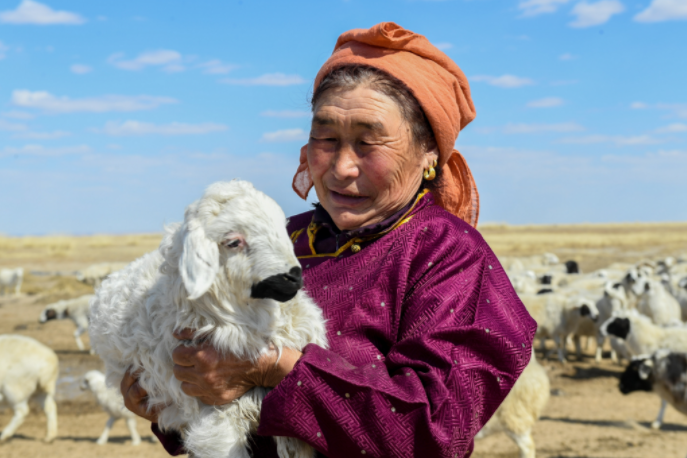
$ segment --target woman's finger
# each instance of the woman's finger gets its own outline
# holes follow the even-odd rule
[[[182,329],[173,331],[173,336],[178,340],[192,340],[194,336],[195,332],[195,330],[189,328],[186,328]]]
[[[197,372],[193,366],[184,366],[175,364],[173,368],[173,373],[176,379],[182,382],[197,383],[202,375]]]
[[[181,382],[181,390],[187,395],[193,397],[197,397],[204,396],[206,393],[197,385],[192,383],[186,382]]]
[[[188,347],[184,345],[179,345],[173,350],[172,357],[174,363],[178,365],[185,366],[194,366],[194,361],[195,357],[199,350],[195,347],[190,346]]]

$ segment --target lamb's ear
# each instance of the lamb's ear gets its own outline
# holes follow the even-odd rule
[[[188,300],[195,300],[204,294],[210,287],[214,281],[219,270],[219,250],[217,244],[206,236],[203,226],[192,224],[196,221],[188,222],[184,236],[183,248],[183,252],[179,262],[179,269],[185,287],[189,295]]]

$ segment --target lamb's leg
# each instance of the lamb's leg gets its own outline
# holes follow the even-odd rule
[[[561,336],[559,335],[555,335],[554,338],[554,342],[556,343],[558,354],[558,358],[561,363],[564,364],[566,363],[565,356],[565,338],[561,338]]]
[[[45,395],[43,402],[43,409],[46,416],[47,424],[47,431],[46,436],[44,440],[46,442],[52,442],[56,438],[57,434],[57,409],[55,401],[53,395],[49,393]]]
[[[135,418],[127,418],[126,421],[127,426],[130,432],[132,440],[132,446],[136,446],[140,445],[141,441],[140,435],[138,434],[136,420]]]
[[[523,433],[517,433],[510,431],[506,431],[506,434],[515,442],[519,449],[520,453],[520,458],[535,458],[536,448],[530,431]]]
[[[576,357],[578,361],[582,359],[581,339],[581,337],[576,335],[573,338],[574,340],[576,352]]]
[[[80,351],[83,351],[85,348],[83,343],[80,337],[85,331],[85,330],[79,327],[73,334],[77,345]]]
[[[115,417],[111,416],[107,420],[105,428],[98,439],[97,438],[96,444],[100,445],[104,445],[107,443],[109,436],[110,431],[113,425],[116,421],[117,420]]]
[[[0,437],[0,443],[10,438],[15,432],[19,426],[23,423],[26,416],[29,413],[28,400],[15,404],[12,406],[14,414],[9,424],[4,428]]]
[[[597,335],[596,341],[597,341],[595,356],[595,361],[596,363],[600,363],[602,359],[602,352],[603,346],[605,342],[605,336],[603,336]]]
[[[546,359],[547,357],[547,352],[546,347],[545,338],[540,338],[540,347],[542,354],[542,359]]]
[[[662,425],[666,407],[667,406],[667,402],[665,400],[661,399],[661,405],[657,418],[652,422],[651,427],[653,429],[660,429],[661,425]]]

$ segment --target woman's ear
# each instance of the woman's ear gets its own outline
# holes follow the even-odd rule
[[[424,147],[424,159],[423,168],[426,169],[433,166],[434,162],[439,160],[439,152],[436,140],[432,139],[429,144]]]

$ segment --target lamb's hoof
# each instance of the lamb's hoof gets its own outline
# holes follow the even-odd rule
[[[52,443],[54,441],[56,437],[47,437],[43,439],[43,442],[46,443]]]
[[[131,445],[134,446],[138,446],[142,443],[141,442],[140,440],[136,441],[132,441]]]
[[[97,445],[101,446],[106,444],[108,442],[105,440],[106,441],[98,440],[96,442]]]
[[[660,430],[662,423],[657,421],[653,421],[651,424],[651,428],[655,430]]]

